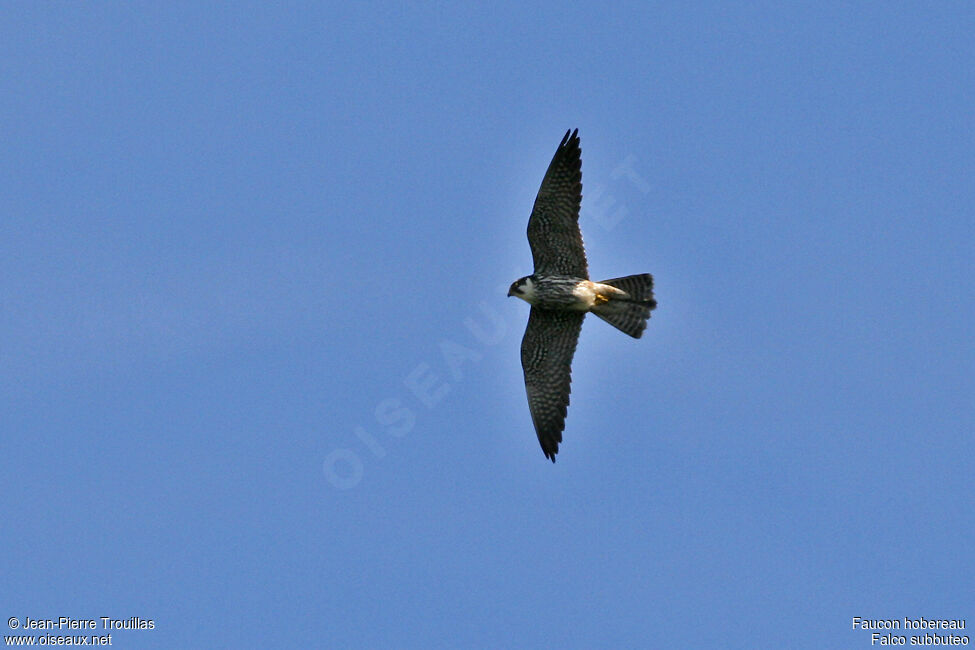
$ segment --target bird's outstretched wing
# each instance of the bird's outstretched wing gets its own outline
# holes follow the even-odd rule
[[[571,376],[571,364],[584,317],[584,312],[552,311],[532,307],[521,350],[527,396],[534,426],[545,456],[554,462],[562,437],[569,400]]]
[[[528,225],[527,234],[533,257],[535,274],[548,275],[563,275],[588,279],[588,271],[583,242],[578,223],[581,201],[581,153],[577,130],[566,133],[553,158],[543,180],[536,198]]]

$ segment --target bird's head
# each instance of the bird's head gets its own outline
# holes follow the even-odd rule
[[[514,282],[510,287],[507,295],[510,297],[513,296],[518,297],[530,303],[534,297],[534,284],[532,276],[526,276]]]

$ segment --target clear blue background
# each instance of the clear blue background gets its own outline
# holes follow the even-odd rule
[[[152,618],[155,631],[115,633],[115,647],[869,647],[869,632],[852,631],[851,618],[975,618],[973,206],[974,11],[970,3],[769,3],[455,6],[451,4],[23,3],[6,4],[0,22],[0,410],[4,530],[0,543],[2,617]],[[565,129],[579,127],[583,150],[583,230],[595,279],[652,271],[660,304],[643,339],[636,342],[591,317],[579,341],[565,442],[554,466],[541,455],[527,410],[518,355],[528,305],[504,296],[509,282],[532,271],[525,224],[542,175]]]

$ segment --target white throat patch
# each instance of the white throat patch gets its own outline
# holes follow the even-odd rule
[[[535,297],[535,286],[533,282],[530,278],[526,278],[525,283],[519,287],[521,292],[517,296],[522,299],[531,304],[533,304]]]

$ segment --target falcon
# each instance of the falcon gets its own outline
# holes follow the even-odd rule
[[[522,363],[528,401],[534,428],[545,456],[554,462],[562,439],[570,392],[571,364],[585,314],[590,312],[633,338],[640,338],[656,305],[653,295],[653,277],[647,273],[596,282],[590,281],[584,247],[578,222],[581,203],[581,153],[577,129],[565,134],[549,166],[539,189],[528,224],[527,235],[533,258],[534,273],[513,282],[507,295],[523,299],[532,305],[521,348]]]

